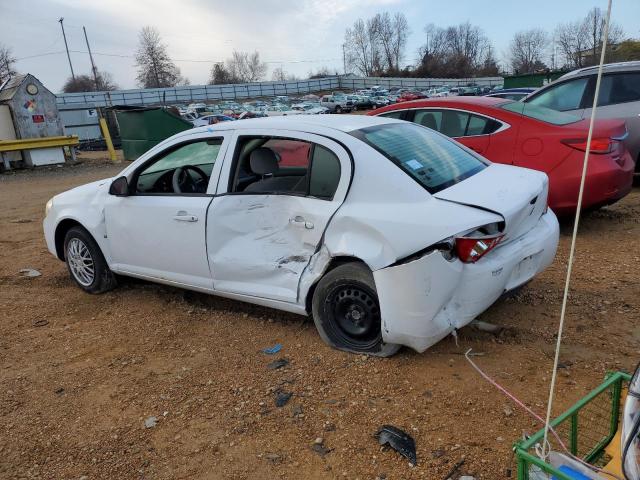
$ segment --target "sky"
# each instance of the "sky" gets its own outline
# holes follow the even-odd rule
[[[86,27],[97,68],[111,73],[119,88],[137,88],[134,56],[140,29],[148,24],[158,29],[171,57],[194,86],[206,83],[213,63],[227,59],[233,51],[258,51],[269,67],[268,80],[273,69],[280,66],[288,73],[301,77],[324,66],[343,72],[342,45],[346,28],[359,18],[367,18],[379,12],[404,12],[411,28],[405,55],[405,64],[415,64],[418,49],[424,41],[423,27],[430,22],[443,27],[468,21],[482,28],[492,43],[498,60],[505,61],[510,40],[515,32],[539,27],[552,33],[557,24],[582,19],[594,5],[606,10],[607,0],[538,0],[531,2],[508,0],[444,2],[440,0],[113,0],[0,0],[0,43],[12,49],[18,71],[35,75],[52,91],[59,92],[70,72],[58,19],[64,16],[64,24],[75,74],[89,74],[91,69],[82,28]],[[613,0],[612,19],[621,25],[628,37],[640,38],[640,0]]]

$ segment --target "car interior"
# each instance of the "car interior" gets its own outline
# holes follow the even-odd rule
[[[153,159],[142,167],[134,176],[135,193],[144,195],[155,194],[206,194],[210,176],[222,142],[221,138],[180,145],[168,152],[164,152],[158,157]]]
[[[301,140],[269,137],[249,137],[239,140],[236,156],[236,166],[230,187],[230,192],[257,193],[283,193],[295,195],[305,195],[325,199],[332,199],[340,179],[340,163],[335,154],[323,146]]]

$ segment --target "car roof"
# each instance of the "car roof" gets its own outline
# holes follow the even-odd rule
[[[605,73],[625,71],[633,71],[640,70],[640,61],[631,61],[627,62],[623,62],[611,63],[603,65],[603,72]],[[569,72],[558,78],[560,79],[564,79],[572,77],[577,77],[589,75],[597,72],[598,66],[594,66],[586,67]]]
[[[269,117],[264,118],[244,119],[239,122],[230,122],[227,124],[218,124],[206,127],[200,127],[186,132],[214,130],[237,130],[247,128],[267,129],[268,128],[298,130],[305,131],[310,127],[328,128],[344,132],[349,132],[360,129],[383,124],[400,122],[398,120],[387,118],[362,115],[327,114],[325,115],[305,115]]]
[[[388,111],[401,109],[412,108],[427,107],[433,104],[448,104],[453,107],[458,106],[481,105],[479,106],[493,107],[505,103],[506,99],[484,96],[455,96],[451,97],[445,97],[415,100],[399,103],[392,105],[397,108],[383,110]]]

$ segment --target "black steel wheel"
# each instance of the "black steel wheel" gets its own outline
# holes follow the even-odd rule
[[[381,314],[373,275],[365,265],[358,261],[341,265],[328,272],[319,282],[315,290],[312,302],[313,319],[323,340],[336,348],[348,351],[383,356],[390,356],[398,350],[399,345],[383,343]]]

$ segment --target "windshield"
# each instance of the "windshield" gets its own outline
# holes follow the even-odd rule
[[[576,122],[582,120],[578,117],[567,113],[561,112],[544,107],[518,101],[517,101],[500,104],[499,107],[505,110],[520,114],[525,116],[531,118],[555,125],[564,125]]]
[[[410,123],[402,123],[384,124],[353,131],[351,134],[374,148],[388,158],[431,193],[436,193],[465,179],[484,169],[487,165],[477,157],[468,152],[453,141],[427,128]]]

